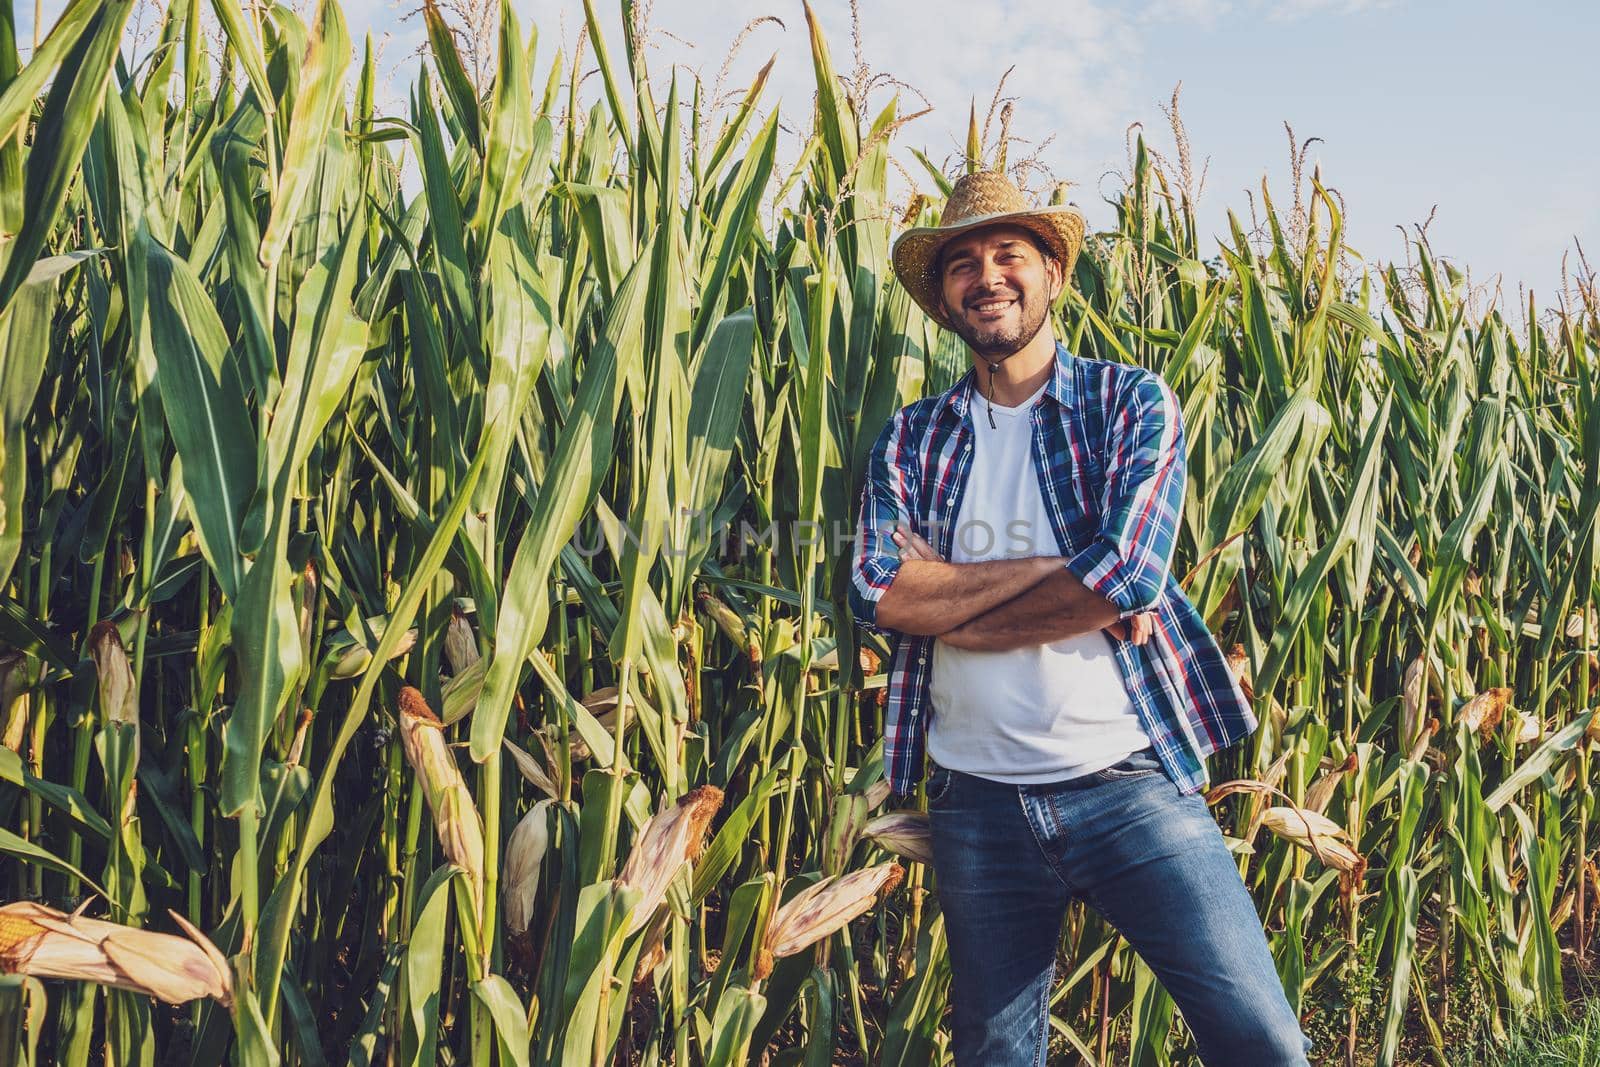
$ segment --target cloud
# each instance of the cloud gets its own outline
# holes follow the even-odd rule
[[[1230,16],[1258,19],[1262,17],[1274,22],[1290,22],[1320,14],[1349,15],[1394,6],[1394,0],[1148,0],[1139,11],[1138,20],[1142,23],[1190,22],[1210,28]]]
[[[924,148],[935,163],[957,162],[974,101],[981,123],[1002,76],[1014,66],[1004,90],[1017,99],[1010,161],[1029,155],[1048,137],[1055,135],[1041,162],[1056,174],[1088,182],[1118,156],[1125,119],[1134,109],[1141,46],[1134,19],[1119,5],[1101,0],[1058,0],[1050,5],[953,8],[941,13],[918,0],[861,0],[859,30],[860,59],[870,73],[900,78],[912,88],[900,88],[880,79],[867,107],[875,115],[898,90],[902,115],[931,105],[932,112],[903,129],[895,143]],[[776,59],[764,102],[780,101],[781,119],[792,130],[808,130],[815,84],[805,19],[799,2],[777,4],[743,0],[713,9],[695,3],[658,1],[648,17],[652,33],[646,61],[657,79],[674,63],[699,74],[709,89],[741,28],[759,16],[776,15],[784,25],[764,24],[753,29],[730,66],[724,89],[746,86],[769,56]],[[838,73],[849,77],[858,63],[848,6],[831,2],[815,8]],[[569,51],[582,15],[578,4],[542,0],[525,6],[546,35],[566,37]],[[614,15],[607,15],[607,41],[615,63],[621,64],[622,36]]]
[[[1266,14],[1269,20],[1283,22],[1320,14],[1350,15],[1372,10],[1379,10],[1394,6],[1394,0],[1267,0],[1256,5]]]
[[[1150,0],[1140,12],[1139,19],[1142,23],[1191,22],[1209,26],[1234,10],[1234,5],[1226,0]]]

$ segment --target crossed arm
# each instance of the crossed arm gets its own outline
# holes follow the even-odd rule
[[[899,526],[892,535],[904,558],[897,577],[877,604],[877,624],[906,633],[934,636],[954,647],[979,651],[1004,651],[1047,643],[1107,628],[1112,636],[1144,644],[1152,630],[1153,613],[1140,613],[1121,621],[1119,609],[1071,575],[1058,557],[1030,557],[961,564],[947,563],[919,534]]]
[[[908,525],[921,479],[920,437],[908,431],[905,409],[888,422],[871,451],[862,504],[850,593],[852,609],[864,624],[913,635],[934,636],[959,647],[978,650],[1010,650],[1105,629],[1113,636],[1143,644],[1154,627],[1151,610],[1161,599],[1180,522],[1186,476],[1181,408],[1161,378],[1145,372],[1120,388],[1108,434],[1105,485],[1097,510],[1100,528],[1072,558],[1040,557],[957,564],[947,562]]]

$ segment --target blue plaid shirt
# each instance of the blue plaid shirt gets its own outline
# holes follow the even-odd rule
[[[1117,607],[1123,618],[1150,609],[1157,613],[1151,639],[1143,645],[1113,639],[1114,655],[1135,710],[1161,762],[1182,791],[1193,793],[1206,785],[1205,757],[1252,732],[1257,719],[1203,619],[1169,572],[1187,478],[1181,408],[1160,376],[1135,366],[1077,357],[1058,342],[1053,377],[1031,412],[1034,464],[1065,568]],[[896,577],[901,562],[891,534],[896,521],[906,522],[948,560],[973,454],[972,405],[974,374],[970,371],[955,387],[900,409],[879,435],[869,459],[853,560],[850,602],[857,621],[887,634],[895,645],[887,683],[885,762],[894,792],[908,795],[922,779],[935,639],[882,629],[875,624],[877,602]]]

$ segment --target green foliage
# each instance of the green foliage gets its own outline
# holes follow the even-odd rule
[[[502,6],[494,85],[473,86],[442,11],[424,5],[430,55],[403,118],[373,114],[371,48],[351,82],[352,47],[336,2],[309,13],[214,0],[223,61],[212,71],[195,3],[173,3],[147,61],[117,62],[129,4],[73,1],[25,66],[0,17],[0,541],[0,900],[36,899],[150,927],[182,913],[230,957],[235,1001],[166,1011],[126,992],[0,977],[0,1051],[21,1062],[356,1063],[744,1063],[771,1043],[791,1062],[944,1063],[949,961],[931,873],[916,862],[868,916],[774,961],[765,940],[780,906],[820,878],[884,868],[893,858],[861,828],[888,806],[879,741],[886,646],[849,626],[834,531],[851,529],[868,445],[895,408],[955,379],[967,355],[891,282],[890,162],[901,111],[847,94],[814,17],[807,24],[818,89],[795,170],[778,173],[780,122],[761,75],[723,115],[681,81],[653,80],[631,42],[617,65],[586,6],[599,102],[578,108],[582,76]],[[1252,689],[1262,730],[1211,765],[1214,782],[1248,778],[1330,818],[1359,866],[1324,870],[1326,853],[1262,831],[1263,789],[1236,791],[1215,806],[1323,1056],[1442,1059],[1561,1010],[1567,969],[1590,958],[1597,887],[1590,830],[1600,492],[1600,324],[1592,307],[1511,324],[1418,242],[1411,269],[1359,270],[1344,248],[1341,202],[1316,178],[1255,237],[1237,223],[1216,257],[1199,242],[1192,205],[1140,144],[1113,230],[1091,236],[1054,327],[1080,357],[1138,362],[1163,374],[1184,406],[1190,479],[1175,569]],[[1102,922],[1075,906],[1051,1009],[1058,1041],[1086,1058],[1182,1059],[1183,1026],[1150,974]],[[426,788],[403,741],[399,687],[420,691],[474,795]],[[648,906],[640,872],[679,805],[720,805],[697,863],[668,849]],[[112,713],[88,646],[97,623],[113,627],[131,665],[136,723]],[[552,800],[543,850],[509,856],[513,827],[537,800]],[[1588,1025],[1510,1047],[1527,1058],[1595,1045]],[[934,218],[949,176],[937,175],[906,223]],[[510,893],[532,894],[527,930],[500,921]],[[1471,697],[1503,687],[1511,697],[1488,719]],[[414,196],[396,178],[403,146],[421,178]],[[966,167],[986,148],[974,111]]]

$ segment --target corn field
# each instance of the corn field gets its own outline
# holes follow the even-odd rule
[[[430,48],[403,115],[377,113],[373,48],[352,43],[340,8],[173,0],[137,63],[121,49],[134,0],[72,0],[22,64],[11,3],[0,12],[0,1051],[18,1064],[932,1064],[948,1062],[948,965],[919,797],[891,797],[881,763],[885,644],[848,615],[849,544],[867,448],[896,407],[955,382],[969,357],[891,281],[888,242],[902,225],[935,223],[950,177],[900,142],[900,101],[870,111],[841,78],[808,8],[815,101],[766,100],[764,71],[733,106],[714,111],[695,80],[647,71],[631,37],[613,50],[591,5],[584,62],[553,52],[503,4],[491,86],[480,93],[441,12],[425,9]],[[1364,268],[1347,253],[1338,195],[1296,171],[1292,211],[1261,190],[1259,224],[1203,241],[1185,182],[1138,141],[1110,231],[1092,235],[1057,311],[1056,332],[1076,354],[1155,368],[1182,400],[1191,454],[1177,573],[1234,662],[1264,725],[1246,744],[1212,759],[1210,795],[1321,1063],[1450,1063],[1452,1047],[1493,1042],[1518,1020],[1560,1013],[1591,956],[1600,879],[1590,838],[1600,484],[1600,318],[1593,302],[1509,323],[1417,237],[1409,265]],[[1192,1042],[1152,974],[1093,912],[1075,905],[1062,940],[1051,1022],[1060,1063],[1193,1063]],[[891,202],[890,175],[903,157],[926,172],[909,209]],[[779,165],[779,109],[802,143],[794,166]],[[1004,157],[974,120],[967,165]],[[415,196],[401,188],[401,154],[421,173]]]

